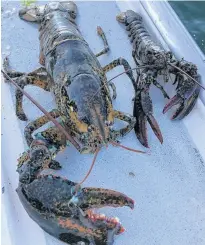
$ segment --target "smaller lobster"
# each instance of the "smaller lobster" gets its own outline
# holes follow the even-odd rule
[[[134,116],[136,117],[135,132],[142,145],[148,148],[148,143],[146,125],[146,121],[148,121],[158,139],[162,144],[163,138],[160,129],[156,120],[153,115],[153,111],[152,102],[149,93],[150,86],[153,84],[161,90],[165,98],[169,99],[168,95],[162,86],[157,82],[158,75],[166,74],[166,82],[168,82],[168,74],[175,74],[175,79],[174,84],[177,83],[177,93],[165,106],[162,113],[165,113],[175,105],[180,105],[172,117],[172,119],[182,119],[190,113],[194,106],[199,95],[200,89],[196,82],[199,84],[201,80],[200,76],[197,72],[197,66],[184,60],[177,60],[171,52],[167,52],[156,44],[151,38],[149,34],[143,25],[143,21],[141,16],[132,10],[128,10],[117,15],[117,20],[122,23],[124,23],[129,34],[130,39],[133,44],[133,48],[132,55],[138,68],[139,68],[143,71],[139,72],[135,87],[136,94],[134,104]],[[188,76],[184,74],[188,74]]]
[[[122,233],[124,229],[117,218],[109,218],[102,214],[98,214],[91,212],[92,208],[99,208],[107,206],[116,207],[129,206],[132,210],[134,207],[134,200],[119,192],[107,189],[97,188],[76,188],[78,184],[64,178],[52,175],[41,175],[42,170],[50,168],[57,170],[61,168],[60,164],[56,161],[52,160],[56,150],[57,142],[47,142],[41,139],[34,139],[29,149],[19,160],[17,171],[19,174],[19,184],[17,192],[22,204],[30,217],[45,231],[51,235],[64,242],[71,244],[75,244],[81,241],[86,245],[92,244],[95,245],[110,245],[114,243],[114,236]],[[62,143],[66,144],[66,138],[64,138]]]

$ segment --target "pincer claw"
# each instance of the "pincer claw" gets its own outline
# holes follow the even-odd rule
[[[182,77],[182,75],[178,77],[177,94],[169,100],[169,101],[165,106],[163,110],[163,114],[164,114],[174,106],[179,105],[177,109],[171,118],[172,120],[177,119],[182,119],[190,113],[195,105],[200,92],[200,87],[194,82],[189,78],[187,78],[184,74]],[[195,79],[199,82],[201,81],[201,78],[198,74]]]
[[[136,94],[134,102],[134,109],[133,114],[136,118],[135,131],[137,137],[141,144],[146,147],[149,148],[148,144],[147,129],[147,121],[148,121],[154,133],[159,140],[162,145],[163,141],[163,137],[158,124],[156,120],[153,115],[153,108],[151,99],[149,93],[149,85],[150,87],[149,83],[148,85],[141,88],[136,92]],[[147,84],[146,82],[149,78],[149,76],[144,74],[143,73],[142,79],[144,79],[143,84]]]
[[[139,103],[137,106],[137,100],[135,101],[134,110],[134,116],[136,117],[135,132],[137,136],[138,139],[142,145],[148,148],[149,148],[148,142],[147,131],[147,121],[148,121],[154,133],[159,140],[162,145],[163,141],[163,137],[160,129],[158,124],[156,120],[151,112],[146,114],[144,112],[142,108],[141,109]]]
[[[109,218],[102,214],[97,214],[93,213],[92,209],[101,208],[106,206],[117,207],[129,206],[132,210],[134,207],[134,201],[127,196],[119,192],[113,190],[98,188],[81,188],[80,184],[75,183],[67,179],[52,175],[43,175],[39,174],[46,168],[51,167],[57,168],[61,165],[56,162],[52,162],[48,148],[39,141],[34,141],[32,146],[30,148],[29,153],[25,153],[21,158],[18,168],[19,178],[19,185],[17,191],[19,197],[24,207],[31,218],[38,223],[41,228],[47,232],[60,240],[70,244],[70,240],[76,243],[82,241],[87,245],[93,242],[93,244],[112,245],[114,242],[114,236],[121,234],[124,230],[123,226],[120,223],[118,218]]]

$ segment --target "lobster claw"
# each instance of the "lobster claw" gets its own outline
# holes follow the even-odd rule
[[[177,94],[169,100],[169,101],[165,106],[163,110],[163,114],[164,114],[175,105],[179,105],[177,109],[171,118],[172,120],[177,119],[182,119],[189,114],[195,105],[200,92],[200,87],[193,81],[191,79],[181,75],[179,80],[178,83],[177,90]],[[198,75],[195,79],[199,82],[201,81],[201,77]]]
[[[19,174],[19,184],[17,191],[20,200],[28,214],[40,227],[51,235],[69,244],[75,244],[81,241],[87,245],[91,243],[96,245],[98,244],[105,245],[114,243],[114,236],[120,234],[125,230],[117,218],[109,218],[102,214],[93,213],[92,208],[101,208],[106,206],[115,207],[121,207],[126,206],[132,209],[134,208],[134,201],[126,195],[116,191],[107,189],[86,187],[82,188],[77,184],[67,179],[49,174],[50,175],[41,175],[42,171],[47,168],[59,169],[60,164],[52,159],[48,148],[40,141],[34,141],[33,146],[30,147],[29,154],[25,154],[20,158],[17,170]]]
[[[92,208],[99,208],[107,206],[116,207],[129,206],[132,210],[134,207],[134,200],[119,192],[111,190],[98,188],[82,188],[75,189],[76,183],[63,178],[51,175],[43,175],[45,176],[40,176],[28,184],[20,183],[17,190],[18,195],[24,207],[31,218],[38,223],[41,228],[50,234],[63,241],[69,244],[75,243],[82,241],[87,245],[91,243],[94,244],[103,244],[101,245],[113,244],[114,240],[114,236],[122,233],[124,229],[117,218],[109,218],[102,214],[93,213]]]
[[[146,127],[147,121],[148,121],[152,129],[156,136],[162,144],[163,142],[163,137],[158,124],[156,120],[153,115],[153,108],[151,99],[149,93],[148,88],[147,90],[137,91],[136,94],[134,102],[134,106],[133,115],[136,117],[135,132],[138,139],[142,145],[148,148],[147,126]]]

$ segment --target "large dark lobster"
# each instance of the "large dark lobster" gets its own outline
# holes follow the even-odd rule
[[[60,123],[69,134],[82,146],[79,152],[84,153],[93,153],[109,143],[117,144],[117,138],[125,135],[131,131],[135,124],[135,118],[129,115],[113,109],[109,86],[113,89],[115,98],[115,88],[113,83],[108,84],[105,73],[117,66],[123,65],[131,81],[135,82],[129,65],[126,60],[119,58],[102,68],[96,57],[108,52],[108,44],[102,29],[98,27],[98,33],[102,38],[106,48],[95,56],[78,30],[75,20],[77,13],[77,6],[72,2],[54,2],[41,6],[30,7],[20,10],[19,15],[22,20],[40,23],[40,63],[45,66],[27,74],[11,70],[7,59],[4,64],[4,68],[8,75],[23,89],[28,85],[33,85],[54,93],[57,109],[51,110],[50,115],[54,118],[60,118]],[[26,125],[25,136],[29,149],[19,160],[18,170],[19,174],[19,184],[17,192],[24,207],[31,218],[39,224],[46,232],[67,243],[72,244],[82,241],[86,244],[104,245],[113,244],[115,235],[123,232],[123,227],[116,218],[108,218],[104,215],[92,213],[91,209],[107,206],[117,207],[126,206],[134,208],[134,201],[122,193],[106,189],[94,188],[81,188],[79,184],[53,175],[41,175],[43,170],[49,168],[57,170],[62,167],[54,159],[55,155],[67,145],[66,136],[56,127],[51,127],[33,136],[32,134],[39,128],[49,122],[49,118],[45,115]],[[28,120],[22,108],[23,92],[17,88],[16,93],[16,113],[20,120]],[[128,125],[116,131],[112,127],[115,118],[125,121]]]

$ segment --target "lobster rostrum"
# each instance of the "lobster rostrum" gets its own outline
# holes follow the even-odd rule
[[[34,139],[31,145],[28,152],[20,158],[17,170],[19,174],[19,184],[17,192],[23,206],[31,218],[44,230],[51,235],[62,241],[73,245],[83,241],[85,245],[93,244],[94,245],[110,245],[114,243],[114,236],[120,234],[125,230],[117,218],[108,218],[103,214],[99,214],[92,212],[92,208],[99,208],[107,206],[116,207],[129,206],[132,210],[134,207],[134,201],[125,195],[116,191],[99,188],[76,188],[77,183],[71,181],[61,177],[53,175],[41,175],[42,171],[49,168],[57,170],[61,168],[60,164],[52,158],[57,146],[57,141],[48,144],[45,140]],[[64,139],[62,143],[66,146],[66,139]]]
[[[134,117],[113,109],[111,95],[109,88],[113,88],[113,98],[116,98],[116,90],[113,83],[107,84],[106,73],[117,66],[122,65],[134,85],[135,81],[127,61],[122,58],[117,59],[102,68],[96,57],[106,53],[109,49],[105,35],[100,27],[97,28],[98,34],[102,37],[105,48],[98,54],[94,55],[78,29],[75,20],[77,13],[77,6],[72,2],[52,2],[44,6],[23,8],[19,13],[20,18],[27,21],[36,22],[40,24],[40,37],[40,63],[44,66],[32,72],[27,74],[20,72],[10,71],[7,59],[4,65],[7,74],[11,77],[23,88],[28,85],[34,85],[42,88],[47,91],[52,91],[55,97],[57,108],[49,113],[56,118],[60,117],[63,126],[75,140],[77,140],[82,146],[80,150],[81,153],[93,153],[99,148],[110,142],[115,142],[119,136],[124,136],[133,129],[136,121]],[[25,130],[25,137],[29,146],[33,140],[32,133],[49,121],[44,116],[28,124]],[[20,120],[27,120],[27,119],[22,107],[22,102],[23,94],[17,88],[16,93],[16,113]],[[113,130],[114,118],[127,122],[127,126],[119,130]],[[41,137],[45,137],[45,133],[41,133]]]
[[[159,74],[166,74],[165,82],[168,82],[168,78],[169,74],[175,74],[175,79],[174,84],[177,83],[176,91],[176,95],[168,101],[163,110],[163,114],[175,105],[179,105],[179,106],[171,119],[181,119],[190,113],[194,106],[199,95],[200,88],[191,78],[200,83],[200,75],[197,74],[197,66],[184,60],[177,60],[171,52],[167,52],[155,43],[143,25],[143,20],[141,16],[132,10],[128,10],[125,12],[120,13],[117,17],[118,21],[125,24],[126,29],[129,33],[130,40],[133,44],[133,48],[132,55],[138,68],[143,67],[138,74],[135,86],[136,95],[134,101],[134,108],[133,112],[135,117],[136,117],[135,132],[142,145],[148,147],[147,131],[146,126],[147,121],[148,121],[155,134],[161,143],[164,141],[158,124],[153,115],[153,108],[151,99],[149,93],[150,86],[153,84],[161,90],[165,98],[169,99],[168,95],[162,86],[157,81]],[[185,76],[184,72],[192,77]]]

